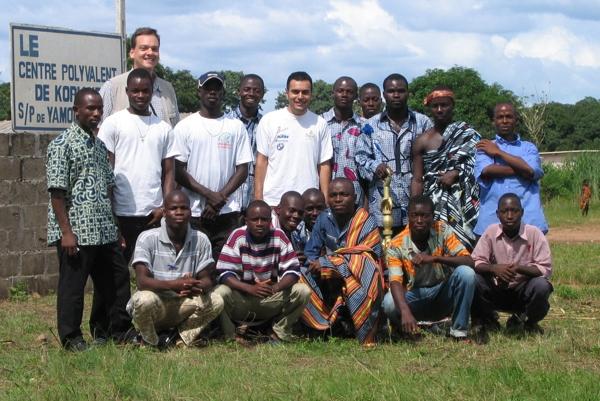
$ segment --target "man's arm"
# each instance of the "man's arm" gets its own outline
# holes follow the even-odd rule
[[[254,189],[254,196],[256,200],[263,200],[263,196],[264,182],[268,165],[268,158],[264,155],[259,152],[257,152],[256,164],[254,174],[255,174]]]
[[[51,202],[52,208],[56,217],[61,233],[61,237],[60,244],[62,248],[64,248],[69,256],[73,256],[78,252],[77,247],[77,237],[73,232],[68,218],[66,197],[66,191],[59,189],[55,189],[51,188],[50,190]]]
[[[198,183],[187,170],[187,163],[184,163],[178,160],[175,160],[175,178],[178,183],[184,187],[206,198],[207,202],[212,206],[218,210],[226,203],[226,196],[219,192],[215,192]]]
[[[484,179],[498,178],[517,175],[525,179],[530,181],[534,179],[534,170],[528,165],[526,161],[519,157],[510,154],[500,149],[494,141],[486,139],[482,139],[476,146],[477,149],[482,151],[492,158],[499,157],[506,163],[506,166],[502,166],[493,164],[483,169],[481,176]]]
[[[294,285],[298,280],[300,278],[295,274],[285,274],[281,279],[281,280],[276,283],[272,286],[272,289],[273,293],[276,293],[287,289]]]
[[[472,257],[467,255],[455,256],[434,256],[423,254],[417,254],[413,257],[412,261],[414,265],[437,263],[453,267],[464,265],[471,267],[474,267],[474,263]]]
[[[411,334],[416,334],[419,330],[416,320],[405,299],[405,294],[406,292],[404,286],[400,282],[396,281],[392,281],[390,284],[390,289],[394,302],[396,309],[401,316],[402,330],[404,333]]]
[[[410,189],[411,193],[411,196],[421,195],[423,192],[423,179],[424,171],[423,158],[422,153],[423,143],[425,136],[421,135],[415,140],[412,150],[412,170],[413,175],[411,181],[411,185]]]
[[[159,280],[155,279],[152,273],[144,262],[138,262],[133,265],[136,272],[136,280],[138,289],[144,291],[165,291],[170,290],[175,292],[181,296],[186,296],[203,292],[199,286],[202,282],[201,281],[191,277],[184,277],[173,280]]]
[[[323,194],[327,199],[329,184],[331,180],[331,160],[328,160],[322,163],[317,166],[319,177],[320,189]]]
[[[253,296],[260,298],[265,298],[269,296],[273,295],[274,291],[272,286],[267,283],[261,282],[257,282],[253,284],[244,283],[240,280],[234,275],[229,275],[224,278],[223,283],[233,289],[247,294]]]
[[[171,192],[175,189],[175,162],[173,157],[169,157],[162,160],[161,164],[162,172],[162,183],[163,197],[165,197]]]

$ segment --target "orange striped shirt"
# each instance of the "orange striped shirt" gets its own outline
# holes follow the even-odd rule
[[[412,262],[413,255],[423,252],[411,240],[409,225],[403,231],[393,238],[387,252],[387,264],[390,282],[398,282],[403,285],[409,290],[414,287],[431,286],[437,283],[444,281],[451,272],[451,267],[438,263],[415,266]],[[455,235],[450,226],[441,221],[437,221],[432,224],[428,241],[428,249],[424,251],[433,256],[469,256],[470,254]],[[420,269],[430,269],[425,271]]]

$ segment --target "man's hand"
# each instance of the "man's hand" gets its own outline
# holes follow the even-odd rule
[[[218,210],[213,207],[209,204],[206,204],[203,210],[201,215],[201,219],[206,220],[212,221],[213,220],[218,216]]]
[[[495,157],[499,155],[501,151],[495,142],[491,140],[487,139],[482,140],[476,144],[476,149],[482,151],[491,157]]]
[[[260,298],[265,298],[273,295],[273,288],[269,281],[262,282],[258,281],[253,285],[248,285],[247,289],[247,293],[253,296]]]
[[[66,250],[68,256],[75,256],[78,252],[77,241],[77,237],[72,231],[67,233],[66,233],[62,236],[61,241],[61,247]]]
[[[118,235],[118,239],[117,241],[122,250],[123,250],[127,247],[127,243],[124,237],[120,232]]]
[[[511,264],[504,264],[496,265],[494,271],[495,276],[497,277],[499,281],[504,283],[508,283],[513,280],[516,275],[516,262]]]
[[[192,295],[196,292],[202,289],[198,286],[201,284],[201,281],[191,277],[189,275],[185,275],[185,276],[181,278],[174,281],[172,289],[181,297],[184,297]],[[194,287],[198,287],[195,289],[194,291]]]
[[[414,255],[411,260],[414,265],[429,264],[435,263],[435,257],[430,255],[426,254],[419,253]]]
[[[459,172],[456,170],[451,170],[443,174],[438,178],[438,182],[443,189],[450,189],[451,186],[458,181],[459,176]]]
[[[313,274],[320,275],[322,266],[320,264],[319,260],[317,259],[314,260],[309,262],[309,264],[308,268],[309,272]]]
[[[148,222],[147,227],[149,227],[160,221],[163,216],[163,209],[161,208],[154,208],[151,213],[152,219]]]
[[[402,331],[407,334],[414,335],[419,332],[419,328],[417,322],[409,308],[407,306],[406,310],[401,311],[401,319]]]
[[[386,163],[382,163],[377,166],[377,167],[375,171],[375,175],[380,179],[384,179],[385,178],[389,175],[391,171],[389,167]]]
[[[207,203],[211,206],[217,211],[221,209],[225,204],[227,201],[227,197],[223,194],[220,192],[209,191],[206,196]]]
[[[301,266],[303,266],[305,263],[307,259],[307,258],[303,251],[296,251],[296,255],[299,261]]]

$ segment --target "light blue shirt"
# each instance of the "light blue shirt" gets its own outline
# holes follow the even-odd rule
[[[499,223],[496,213],[499,198],[506,193],[514,193],[520,198],[524,211],[522,222],[538,227],[542,232],[547,233],[548,225],[544,216],[540,196],[540,188],[539,181],[543,175],[540,156],[536,147],[532,142],[522,141],[518,135],[516,140],[510,142],[497,135],[495,142],[502,151],[522,159],[533,169],[534,176],[531,181],[517,175],[507,177],[488,179],[484,179],[480,176],[486,167],[493,164],[502,165],[508,165],[500,158],[493,158],[481,151],[477,152],[476,157],[475,176],[480,187],[480,204],[479,217],[474,230],[475,234],[482,235],[488,226],[495,223]]]

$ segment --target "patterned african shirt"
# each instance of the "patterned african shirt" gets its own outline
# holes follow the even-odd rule
[[[412,241],[408,225],[401,233],[394,237],[387,252],[387,264],[390,282],[398,282],[408,289],[424,287],[431,287],[444,281],[449,277],[453,268],[440,263],[424,264],[416,266],[412,263],[412,257],[419,253],[426,253],[432,256],[469,256],[469,253],[454,233],[451,227],[441,221],[435,221],[431,227],[428,242],[428,248],[422,252]]]
[[[392,214],[394,227],[407,225],[407,215],[406,211],[410,194],[410,185],[412,177],[412,145],[416,138],[427,130],[433,127],[431,120],[426,116],[409,109],[407,118],[398,133],[393,130],[387,112],[385,111],[374,116],[361,126],[363,134],[359,139],[355,157],[362,177],[370,182],[369,187],[369,211],[377,220],[379,227],[383,226],[383,217],[380,210],[380,206],[383,195],[383,181],[374,177],[374,173],[381,163],[386,163],[393,172],[391,184],[391,193],[393,204]]]
[[[361,135],[361,119],[355,112],[350,119],[345,121],[339,121],[335,116],[334,108],[332,108],[321,115],[327,123],[327,128],[328,132],[331,136],[334,153],[332,171],[332,178],[343,177],[350,179],[353,183],[356,194],[356,204],[362,205],[364,193],[359,181],[358,166],[355,159],[355,154],[357,147],[358,140]]]
[[[254,162],[248,164],[248,175],[246,180],[237,190],[242,195],[240,196],[242,208],[244,210],[254,198],[254,174],[257,150],[256,139],[256,129],[261,118],[262,118],[262,114],[259,111],[255,117],[248,119],[242,115],[238,104],[238,106],[227,113],[226,117],[240,120],[244,125],[249,137],[249,141]]]
[[[108,191],[110,187],[114,185],[114,177],[109,164],[107,149],[101,141],[92,137],[76,124],[74,123],[50,143],[48,147],[46,164],[48,189],[61,189],[66,191],[66,203],[68,218],[79,245],[100,245],[116,241],[118,237],[117,230],[113,217],[111,202]],[[48,233],[47,238],[49,246],[61,239],[61,232],[50,202],[48,212]]]

